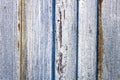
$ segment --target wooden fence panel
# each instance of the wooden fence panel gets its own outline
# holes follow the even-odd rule
[[[79,40],[78,45],[79,43],[78,58],[78,80],[96,80],[96,71],[97,73],[96,69],[97,67],[96,65],[97,61],[96,63],[97,59],[97,36],[96,38],[97,34],[97,0],[90,0],[92,1],[86,0],[80,0],[79,3]]]
[[[76,61],[77,45],[77,0],[56,0],[56,7],[55,5],[56,9],[55,14],[56,18],[55,23],[56,21],[56,40],[55,45],[56,45],[55,50],[55,54],[56,60],[55,58],[56,63],[55,66],[56,64],[55,69],[56,67],[55,72],[56,72],[55,76],[55,80],[75,80],[76,78]]]
[[[119,34],[120,30],[119,26],[120,20],[119,18],[120,14],[120,0],[1,0],[0,3],[0,62],[0,80],[120,80],[120,49],[119,50],[120,45]]]
[[[19,46],[18,37],[17,37],[19,33],[19,31],[17,29],[17,22],[18,24],[17,15],[18,17],[17,13],[18,9],[17,11],[17,0],[0,0],[0,80],[18,80],[19,74],[18,75],[19,69],[19,64],[18,66],[19,61],[18,63],[19,59],[19,53],[18,55],[19,50]]]
[[[120,32],[120,7],[119,3],[120,5],[120,0],[103,0],[99,5],[101,9],[100,8],[101,13],[100,17],[101,21],[100,23],[101,27],[101,39],[102,43],[101,41],[102,48],[101,53],[102,51],[100,58],[101,56],[101,62],[103,62],[99,65],[101,65],[101,72],[99,72],[99,80],[120,80],[120,48],[119,50],[120,46],[120,34],[119,36]]]
[[[52,67],[52,0],[26,0],[22,3],[24,3],[24,9],[23,7],[24,13],[24,30],[23,29],[24,35],[24,44],[26,45],[23,45],[24,49],[23,51],[24,51],[26,57],[25,58],[26,63],[24,64],[26,68],[25,71],[26,76],[26,80],[51,80],[51,76],[52,70],[51,65]]]

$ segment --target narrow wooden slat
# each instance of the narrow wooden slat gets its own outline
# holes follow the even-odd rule
[[[96,53],[97,45],[96,43],[97,39],[96,41],[97,31],[97,0],[79,0],[79,43],[78,47],[79,45],[78,56],[78,80],[96,80],[96,60],[97,58],[96,59],[97,51]]]
[[[119,68],[120,64],[120,48],[119,50],[120,46],[120,7],[119,3],[120,5],[120,0],[103,0],[103,2],[101,4],[101,26],[102,30],[101,28],[102,31],[101,31],[103,35],[102,38],[103,36],[103,45],[102,43],[103,50],[101,58],[101,73],[99,75],[99,80],[120,80],[120,66]]]
[[[24,47],[24,51],[26,58],[26,65],[25,63],[26,69],[26,80],[51,80],[51,75],[52,67],[51,69],[52,63],[52,0],[25,0],[25,5],[24,9],[25,13],[24,18],[24,41],[23,43]]]
[[[56,60],[55,67],[55,79],[58,80],[75,80],[76,78],[76,54],[77,48],[76,44],[77,38],[77,34],[76,36],[77,32],[77,0],[56,0],[56,10],[55,14],[56,18],[56,37],[55,46],[56,44],[55,51],[56,49],[55,54],[56,57],[55,62]]]
[[[18,22],[17,18],[18,14],[17,9],[18,3],[17,5],[17,0],[0,0],[0,80],[18,80],[18,71],[19,73],[18,69],[19,71],[18,65],[19,53],[18,55],[19,50],[18,52],[19,48],[18,41],[17,39],[19,38],[17,37],[19,33],[18,33],[19,31],[17,29],[17,22],[18,24],[17,20]]]

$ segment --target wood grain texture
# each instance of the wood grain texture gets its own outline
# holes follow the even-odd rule
[[[120,48],[119,50],[120,44],[120,39],[119,41],[120,36],[119,32],[120,32],[120,5],[120,0],[1,0],[0,3],[0,62],[0,80],[120,80]]]
[[[102,63],[102,72],[101,76],[102,80],[120,80],[120,66],[119,68],[120,64],[120,48],[119,50],[120,46],[120,7],[119,3],[120,5],[120,0],[103,0],[102,5],[102,14],[101,18],[102,22],[103,38],[104,43],[103,44],[103,53],[102,60],[103,58]]]
[[[18,43],[19,43],[18,39],[17,35],[18,37],[18,32],[19,32],[17,28],[18,24],[16,23],[18,23],[17,16],[18,16],[17,12],[18,14],[17,10],[18,12],[17,7],[17,0],[0,0],[0,80],[18,80],[18,72],[19,68],[18,65],[19,67],[18,62],[19,64],[18,59],[20,58],[18,58],[19,56],[18,51],[19,53],[19,48]]]
[[[55,62],[56,60],[55,69],[55,79],[58,80],[76,80],[76,60],[77,42],[76,43],[77,39],[77,34],[76,36],[77,32],[77,0],[56,0],[56,10],[55,14],[56,18],[56,39],[55,46],[56,44],[55,51],[56,49],[55,55],[56,57]]]
[[[97,52],[96,48],[97,50],[97,37],[96,39],[97,33],[97,0],[80,0],[79,3],[79,41],[78,45],[79,43],[78,58],[78,80],[96,80],[96,66],[97,54],[96,50]]]
[[[26,80],[51,80],[52,64],[52,0],[25,0],[24,6],[25,5],[24,9],[25,13],[24,18],[24,45],[24,51],[26,60],[25,64],[26,70],[25,69],[26,75]]]

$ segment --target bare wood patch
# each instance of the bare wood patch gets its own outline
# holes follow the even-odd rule
[[[20,23],[18,23],[18,30],[20,33]]]
[[[19,61],[19,80],[25,80],[26,75],[25,68],[25,58],[24,47],[23,43],[24,45],[24,5],[25,3],[24,2],[26,1],[22,0],[18,0],[18,34],[19,32],[18,41],[19,55],[20,56]]]
[[[102,73],[103,71],[102,67],[103,57],[103,51],[104,53],[103,47],[104,41],[103,40],[103,36],[102,23],[102,4],[103,0],[99,0],[98,2],[98,6],[99,14],[98,12],[99,16],[99,20],[98,24],[99,22],[98,27],[99,31],[98,36],[98,80],[102,80]]]

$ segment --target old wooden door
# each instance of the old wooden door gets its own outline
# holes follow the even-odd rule
[[[0,80],[120,80],[120,4],[120,0],[0,0]]]

